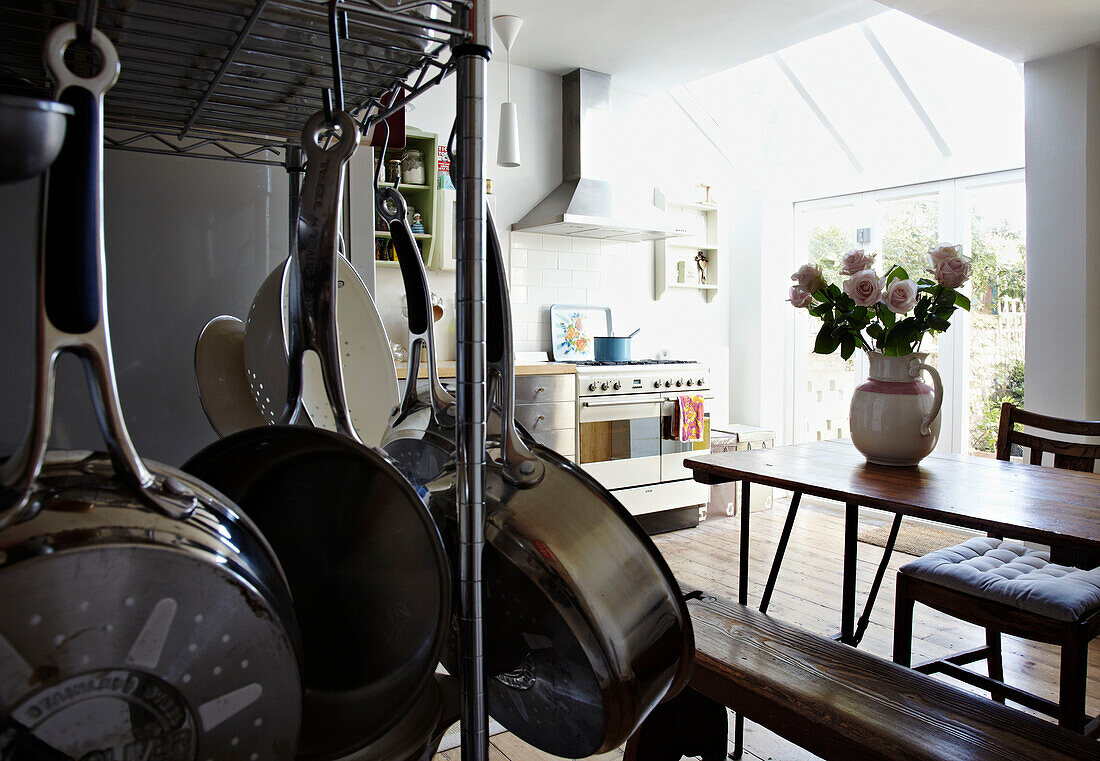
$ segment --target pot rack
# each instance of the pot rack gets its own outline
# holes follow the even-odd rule
[[[462,755],[466,760],[488,761],[488,719],[484,699],[481,562],[484,533],[484,475],[486,418],[484,180],[485,72],[492,40],[490,0],[102,0],[6,0],[0,10],[0,86],[10,92],[48,98],[53,94],[40,57],[47,32],[59,23],[77,20],[83,34],[97,27],[112,40],[123,64],[120,79],[105,99],[106,148],[283,167],[289,172],[293,199],[301,169],[300,130],[326,91],[324,109],[343,108],[353,116],[363,134],[451,74],[456,74],[456,200],[457,466],[460,528],[458,622],[462,694]]]

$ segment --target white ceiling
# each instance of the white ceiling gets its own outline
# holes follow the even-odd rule
[[[872,0],[492,0],[493,15],[519,15],[525,22],[512,50],[512,63],[561,75],[580,66],[613,75],[615,87],[650,94],[707,76],[882,12],[885,8]],[[505,53],[498,39],[493,57],[503,61]]]
[[[493,0],[493,14],[519,15],[525,22],[512,51],[512,63],[560,75],[581,66],[613,75],[616,87],[651,94],[704,77],[881,13],[890,6],[1014,61],[1027,61],[1100,41],[1100,0],[841,0]],[[494,56],[503,60],[504,51],[498,40]]]
[[[1032,60],[1100,42],[1100,0],[880,0],[887,5],[1016,62]]]

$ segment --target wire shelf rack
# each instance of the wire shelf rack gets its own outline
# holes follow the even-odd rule
[[[115,44],[122,62],[121,77],[105,98],[105,127],[118,131],[107,142],[108,147],[159,153],[176,153],[252,163],[283,164],[286,142],[295,143],[305,120],[321,107],[323,90],[333,87],[329,5],[323,0],[102,0],[96,24]],[[343,0],[340,42],[344,104],[363,130],[442,80],[454,70],[449,51],[468,37],[456,22],[459,11],[472,6],[471,0]],[[6,52],[0,60],[0,84],[5,90],[43,97],[52,91],[41,60],[46,33],[60,22],[77,20],[83,4],[78,0],[5,0],[0,11],[0,44]]]

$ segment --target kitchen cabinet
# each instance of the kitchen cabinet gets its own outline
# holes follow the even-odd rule
[[[720,260],[718,208],[714,203],[684,203],[668,202],[666,206],[666,211],[675,231],[681,236],[655,241],[654,246],[654,299],[660,299],[668,290],[683,289],[700,291],[709,303],[719,291]],[[705,280],[697,261],[698,257],[705,257]]]
[[[451,188],[440,189],[437,201],[437,219],[435,225],[437,236],[433,250],[433,255],[428,265],[430,269],[443,270],[454,270],[456,266],[456,247],[455,243],[456,229],[455,220],[457,204],[457,195],[455,190]],[[490,214],[496,219],[496,197],[488,193],[484,198]],[[510,246],[503,245],[502,250],[505,260],[505,270],[510,272]],[[498,239],[505,240],[498,229]]]
[[[535,440],[571,460],[575,460],[576,390],[576,382],[573,375],[530,375],[517,377],[515,385],[515,412],[517,421],[530,433]]]
[[[386,162],[396,159],[402,159],[409,149],[419,151],[423,164],[423,182],[413,183],[402,182],[396,185],[410,210],[410,225],[413,212],[420,213],[425,232],[413,232],[426,267],[432,262],[439,241],[437,211],[440,192],[437,171],[437,135],[410,127],[406,127],[406,144],[404,148],[386,150],[384,156],[379,149],[374,149],[374,159],[383,165],[383,176],[387,176],[384,167]],[[390,241],[391,235],[384,225],[379,224],[380,216],[374,211],[372,216],[375,221],[373,228],[375,259],[375,266],[381,268],[395,268],[399,266],[394,255]],[[393,187],[392,183],[379,183],[379,185]]]

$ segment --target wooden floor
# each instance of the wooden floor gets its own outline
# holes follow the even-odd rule
[[[838,631],[842,566],[842,505],[804,498],[769,613],[820,635]],[[739,519],[711,518],[696,528],[655,536],[654,540],[680,582],[735,599],[737,592]],[[1057,699],[1058,648],[1007,637],[1003,639],[1005,675],[1009,683],[1051,699]],[[918,605],[914,625],[913,658],[918,661],[979,646],[985,641],[982,630]],[[787,510],[787,499],[778,497],[772,510],[752,514],[752,545],[750,557],[750,605],[757,605]],[[888,659],[891,655],[895,570],[913,557],[894,552],[862,649]],[[749,722],[746,734],[746,761],[800,761],[816,757]],[[555,758],[529,746],[508,733],[493,736],[490,758],[494,761],[550,761]],[[857,604],[861,608],[883,550],[860,542]],[[1093,715],[1100,713],[1100,638],[1092,642],[1089,661],[1088,710]],[[886,523],[890,517],[876,511],[861,510],[861,526]],[[436,761],[460,761],[458,750],[437,754]],[[613,761],[622,754],[620,749],[601,758]]]

